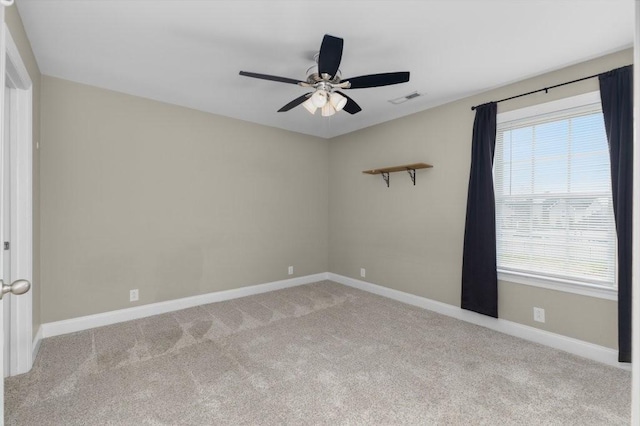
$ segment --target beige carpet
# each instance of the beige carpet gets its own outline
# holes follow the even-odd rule
[[[44,340],[35,367],[30,373],[6,380],[6,423],[14,425],[111,425],[372,424],[448,424],[597,425],[628,424],[630,408],[630,373],[522,340],[330,282],[324,282],[181,311]]]

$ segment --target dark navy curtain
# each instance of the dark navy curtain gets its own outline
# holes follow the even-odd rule
[[[466,214],[463,255],[461,308],[473,311],[493,317],[498,317],[495,210],[495,201],[492,171],[496,137],[496,124],[497,104],[493,102],[477,107],[472,136],[472,154]]]
[[[619,362],[631,362],[631,346],[632,284],[631,280],[632,272],[632,237],[633,151],[633,92],[632,88],[633,80],[631,65],[599,75],[600,91],[604,119],[610,154],[613,203],[618,243],[618,328]]]

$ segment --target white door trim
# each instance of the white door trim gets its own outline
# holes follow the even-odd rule
[[[4,54],[6,45],[5,40],[5,32],[0,30],[0,137],[3,137],[4,133],[4,113],[5,93],[4,89],[5,69],[5,61],[6,55]],[[0,416],[1,418],[0,425],[4,424],[4,378],[0,382]],[[0,327],[0,348],[0,361],[4,360],[4,327]],[[0,21],[4,27],[4,24],[5,11],[3,2],[3,6],[0,6]],[[3,307],[0,303],[0,325],[4,325]],[[2,361],[0,365],[4,365]]]
[[[11,221],[12,225],[11,238],[11,266],[12,276],[16,279],[26,279],[33,284],[33,237],[32,231],[33,221],[32,198],[32,82],[14,41],[7,26],[3,22],[4,44],[1,54],[6,57],[5,75],[11,85],[16,88],[12,107],[16,114],[11,139]],[[10,375],[25,373],[31,369],[33,363],[32,298],[32,290],[19,297],[12,297],[11,323],[11,352]]]

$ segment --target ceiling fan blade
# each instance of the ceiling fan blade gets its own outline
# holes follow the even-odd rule
[[[347,99],[347,102],[343,109],[345,111],[349,113],[350,114],[355,114],[361,111],[362,111],[361,107],[352,99],[348,96],[342,92],[338,91],[335,93],[338,93],[343,96]]]
[[[239,75],[244,76],[261,79],[280,82],[285,83],[298,84],[302,81],[289,78],[270,75],[243,71],[239,71]]]
[[[373,74],[355,77],[347,79],[342,80],[351,83],[350,89],[377,87],[402,83],[409,81],[410,73],[408,72],[394,72],[390,73]]]
[[[305,101],[311,96],[312,92],[309,92],[295,99],[284,106],[280,109],[279,108],[278,112],[284,112],[288,111],[297,106],[301,104]]]
[[[324,37],[320,49],[318,60],[318,71],[320,75],[325,74],[329,74],[332,79],[334,77],[338,70],[341,60],[343,48],[343,39],[326,34]]]

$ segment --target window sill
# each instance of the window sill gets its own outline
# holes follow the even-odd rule
[[[587,296],[609,300],[618,301],[618,296],[617,289],[597,285],[552,279],[544,277],[526,274],[517,273],[498,270],[498,280],[531,286],[559,291]]]

